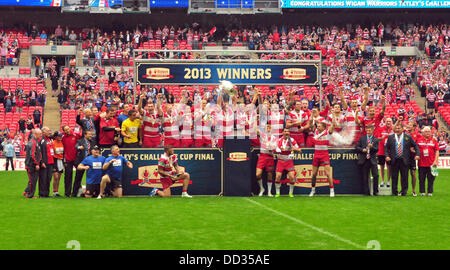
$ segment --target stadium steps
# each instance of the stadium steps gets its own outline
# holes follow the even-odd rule
[[[60,107],[58,102],[57,101],[57,97],[52,97],[51,81],[49,78],[46,80],[47,92],[48,92],[46,102],[44,109],[44,115],[43,124],[48,127],[52,130],[52,132],[61,130],[60,129],[61,118],[60,111]]]
[[[23,66],[30,67],[31,64],[30,51],[29,49],[21,49],[19,61],[19,66]]]
[[[77,64],[75,65],[79,66],[83,66],[82,53],[82,51],[78,50],[77,51],[77,56],[76,54]]]

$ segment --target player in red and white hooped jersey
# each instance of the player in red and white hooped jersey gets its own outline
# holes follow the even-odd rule
[[[318,106],[314,106],[311,111],[311,114],[308,121],[309,121],[308,128],[308,138],[310,138],[310,144],[307,144],[307,147],[314,147],[314,142],[313,138],[315,129],[317,128],[317,124],[320,122],[324,122],[327,126],[331,125],[331,123],[328,119],[328,113],[330,109],[330,104],[328,100],[329,99],[326,99],[326,103],[327,105],[323,111],[320,111],[320,109]]]
[[[194,107],[194,139],[195,139],[194,143],[195,147],[212,147],[212,139],[211,128],[214,122],[215,114],[212,109],[207,103],[207,101],[203,98],[199,107]]]
[[[344,113],[343,113],[341,109],[341,105],[337,103],[335,103],[332,108],[332,113],[328,115],[327,120],[328,123],[332,123],[335,122],[334,127],[334,132],[336,132],[338,133],[342,131],[344,127],[346,122],[346,118]],[[330,146],[336,146],[331,144]]]
[[[247,107],[247,115],[248,119],[247,121],[246,130],[248,130],[248,132],[250,139],[251,143],[251,147],[260,147],[261,143],[260,139],[258,135],[259,131],[259,116],[255,107],[254,104],[248,104]]]
[[[282,134],[282,133],[284,126],[284,119],[285,111],[279,109],[279,105],[275,104],[269,105],[268,101],[266,106],[270,106],[270,110],[268,111],[268,115],[270,126],[271,124],[272,134],[275,135],[278,139]]]
[[[331,123],[328,119],[327,114],[328,114],[329,106],[327,106],[327,107],[324,111],[320,112],[318,107],[316,106],[314,107],[313,107],[311,111],[311,115],[309,119],[309,125],[310,135],[313,140],[314,138],[314,131],[316,130],[318,123],[323,122],[328,126],[332,124]]]
[[[160,127],[163,115],[163,112],[161,108],[161,102],[162,97],[161,94],[158,94],[157,105],[157,109],[155,109],[155,105],[151,102],[148,102],[145,107],[145,110],[142,109],[142,104],[145,94],[141,94],[138,105],[138,109],[142,117],[142,121],[141,132],[142,136],[140,139],[140,143],[143,147],[148,148],[161,147],[161,138],[159,132],[159,127]]]
[[[173,111],[173,107],[172,104],[165,104],[166,112],[163,114],[162,123],[164,134],[164,146],[170,145],[175,148],[180,147],[180,136],[179,129],[180,131],[179,123],[177,115],[179,115],[177,112]]]
[[[260,116],[258,113],[258,108],[255,107],[255,104],[259,101],[261,105],[261,94],[259,89],[255,87],[255,93],[253,97],[252,101],[250,104],[246,105],[245,109],[247,116],[247,120],[246,124],[245,129],[247,132],[251,142],[251,147],[260,147],[261,143],[258,135],[259,133]],[[267,124],[267,120],[264,124],[264,125]],[[266,107],[266,111],[267,113],[267,109]]]
[[[296,141],[290,136],[290,132],[288,128],[284,128],[282,137],[278,139],[276,151],[277,155],[277,160],[275,181],[276,193],[275,197],[280,197],[281,178],[284,171],[287,171],[287,176],[289,180],[289,196],[294,197],[293,193],[295,185],[295,171],[292,153],[296,152],[300,153],[301,151]]]
[[[358,105],[357,101],[353,96],[350,100],[350,106],[348,106],[346,100],[342,99],[343,108],[345,112],[346,120],[346,124],[349,129],[353,131],[354,131],[354,139],[351,145],[356,145],[359,140],[359,139],[362,134],[362,124],[363,116]],[[361,107],[361,110],[365,110],[366,105],[368,100],[364,100],[364,102]],[[368,92],[368,88],[365,88],[364,92]]]
[[[182,197],[192,198],[187,191],[190,181],[190,177],[189,173],[185,172],[178,164],[177,157],[174,153],[172,146],[164,146],[164,154],[160,158],[158,162],[158,172],[160,176],[160,181],[162,185],[162,190],[155,188],[149,193],[150,198],[156,194],[162,197],[170,197],[171,195],[170,187],[176,182],[183,179]]]
[[[236,135],[238,138],[242,138],[245,136],[249,136],[249,114],[248,116],[247,111],[248,107],[245,104],[241,103],[236,105],[236,109],[234,113],[235,115],[235,119]]]
[[[180,147],[184,147],[187,148],[192,147],[194,146],[193,131],[193,126],[194,128],[193,121],[193,115],[192,115],[190,107],[186,105],[182,104],[178,104],[178,106],[177,111],[181,112],[180,113],[179,118],[180,116],[179,122],[181,127],[180,136]]]
[[[289,114],[286,120],[286,128],[289,128],[290,132],[290,136],[298,143],[300,147],[305,147],[306,145],[305,134],[304,132],[308,129],[308,116],[305,112],[301,110],[301,103],[298,99],[294,104],[294,108]]]
[[[271,194],[273,179],[273,172],[275,168],[275,163],[273,155],[273,151],[277,148],[278,138],[274,136],[271,132],[271,125],[267,123],[265,132],[261,132],[260,135],[261,146],[257,164],[256,169],[256,176],[257,182],[260,188],[259,196],[262,196],[265,191],[262,181],[262,174],[265,169],[267,173],[267,183],[268,191],[267,195],[270,197],[274,196]]]
[[[363,135],[366,135],[366,130],[365,132],[366,127],[371,126],[373,125],[375,129],[374,130],[374,136],[378,138],[378,134],[380,126],[381,123],[384,117],[385,110],[386,106],[386,103],[385,96],[381,96],[382,105],[382,109],[378,115],[376,115],[376,109],[373,105],[368,108],[368,115],[364,117],[362,122],[363,124]]]
[[[301,109],[306,116],[306,121],[301,124],[301,128],[303,128],[303,134],[305,138],[305,146],[308,147],[312,147],[313,145],[312,139],[310,135],[310,128],[308,127],[311,114],[311,110],[309,110],[309,103],[308,99],[304,98],[301,101]]]
[[[390,186],[389,182],[391,173],[390,162],[386,162],[384,148],[388,136],[394,134],[393,127],[393,123],[392,118],[386,118],[385,121],[385,126],[379,128],[379,132],[376,135],[379,140],[379,149],[377,159],[378,157],[378,165],[380,166],[380,170],[381,182],[380,186],[382,187],[386,184],[388,188]],[[387,168],[387,179],[385,179],[385,164]]]
[[[232,106],[228,104],[223,104],[223,106],[221,110],[217,113],[217,117],[216,128],[218,128],[219,132],[217,142],[217,147],[221,148],[222,146],[223,148],[223,143],[225,138],[230,137],[230,138],[234,136],[234,131],[235,115],[234,110]]]
[[[311,197],[315,195],[315,190],[316,182],[318,171],[320,166],[325,166],[325,173],[328,179],[329,183],[330,193],[330,197],[335,197],[333,179],[330,169],[330,164],[328,148],[330,144],[330,134],[332,134],[336,125],[336,121],[334,120],[328,128],[325,122],[319,122],[313,136],[315,149],[312,166],[313,166],[312,176],[311,191],[309,195]]]

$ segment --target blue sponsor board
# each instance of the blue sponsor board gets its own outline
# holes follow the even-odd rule
[[[284,8],[450,8],[450,1],[434,1],[400,0],[340,0],[318,1],[289,0],[281,0],[281,7]]]
[[[249,64],[245,63],[233,64],[226,63],[222,64],[212,63],[137,63],[137,84],[144,85],[159,84],[168,85],[172,84],[183,85],[216,84],[223,80],[230,81],[237,85],[315,85],[319,84],[319,69],[317,64],[311,63],[307,63],[297,64],[293,63],[279,64],[257,64],[253,63]]]
[[[357,164],[358,154],[354,148],[329,148],[330,161],[333,178],[334,189],[336,194],[362,194],[362,186],[360,169]],[[311,186],[312,170],[312,162],[314,154],[314,149],[310,148],[302,148],[302,154],[294,154],[294,165],[296,181],[296,187],[293,194],[309,194]],[[329,194],[329,184],[322,166],[319,170],[316,183],[316,194]],[[252,158],[252,173],[253,181],[252,190],[254,194],[259,194],[259,188],[257,184],[255,175],[259,149],[253,149],[251,156]],[[280,193],[285,195],[288,194],[288,186],[283,184]],[[266,177],[264,174],[264,184],[267,194]],[[283,173],[282,182],[285,183],[287,178]],[[275,194],[275,185],[273,185],[272,194]]]
[[[191,182],[188,189],[189,194],[194,195],[219,195],[222,191],[223,169],[222,171],[223,161],[223,154],[222,150],[215,148],[178,148],[174,151],[177,156],[179,166],[190,174]],[[160,188],[162,187],[157,169],[160,156],[165,153],[162,148],[142,149],[144,148],[133,149],[121,148],[120,153],[133,164],[132,170],[125,166],[122,180],[123,194],[128,196],[141,195],[148,195],[152,188]],[[181,181],[174,184],[170,191],[174,195],[181,195],[182,189]],[[102,154],[106,157],[111,153],[109,149],[105,149]]]

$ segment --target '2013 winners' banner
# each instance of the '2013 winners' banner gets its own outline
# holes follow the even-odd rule
[[[189,188],[189,193],[193,195],[219,195],[222,191],[222,185],[223,173],[222,164],[223,154],[221,150],[216,148],[178,148],[174,150],[178,160],[178,165],[184,170],[190,174],[191,181]],[[122,183],[123,191],[123,195],[148,195],[152,188],[162,188],[158,171],[158,162],[160,157],[164,152],[163,148],[141,149],[143,148],[131,149],[123,148],[119,151],[125,158],[133,164],[133,168],[124,167]],[[182,189],[182,180],[173,185],[171,192],[175,195],[181,195]],[[105,157],[111,154],[110,149],[105,149],[102,154]]]
[[[317,85],[319,82],[319,69],[316,63],[303,63],[299,64],[291,63],[282,64],[268,63],[259,64],[251,63],[243,63],[235,64],[225,63],[223,64],[215,63],[137,63],[137,84],[143,85],[156,84],[169,85],[173,84],[180,85],[189,85],[216,84],[223,80],[230,81],[237,85],[293,85],[297,84],[308,85]]]

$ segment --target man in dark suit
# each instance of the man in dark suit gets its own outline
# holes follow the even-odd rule
[[[387,141],[385,145],[385,149],[386,161],[391,161],[392,185],[392,195],[398,195],[398,177],[399,171],[401,176],[401,195],[405,197],[407,192],[408,186],[408,173],[411,166],[410,163],[420,158],[420,152],[418,147],[416,143],[411,136],[403,132],[404,128],[402,124],[398,123],[394,128],[394,134],[388,136]],[[412,152],[411,149],[415,149],[415,153]]]
[[[366,131],[367,135],[361,136],[357,144],[356,149],[359,153],[359,156],[357,164],[361,168],[362,178],[362,184],[363,194],[370,195],[369,182],[369,175],[370,171],[372,172],[373,182],[373,194],[374,196],[378,195],[378,176],[377,157],[379,144],[379,140],[373,135],[374,131],[374,125],[366,126]]]
[[[93,132],[89,130],[86,130],[83,138],[77,141],[76,145],[77,155],[75,161],[75,168],[77,168],[80,163],[89,155],[90,151],[94,145],[93,136]],[[80,195],[81,194],[78,194],[80,187],[81,189],[81,184],[82,180],[85,170],[80,170],[76,169],[75,179],[73,187],[71,196],[76,197]]]

